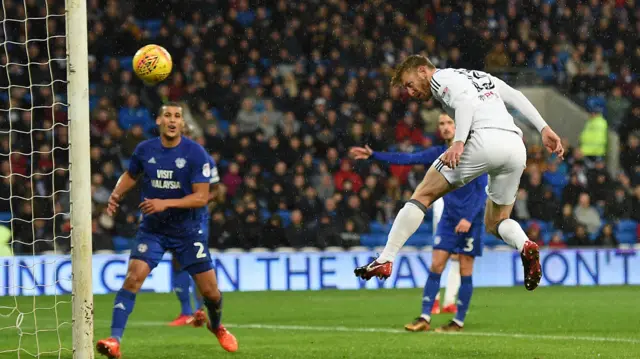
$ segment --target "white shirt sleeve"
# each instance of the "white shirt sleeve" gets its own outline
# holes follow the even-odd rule
[[[520,91],[513,88],[499,78],[492,76],[492,81],[497,85],[499,93],[505,103],[512,106],[528,119],[536,128],[540,133],[548,125],[534,106]]]

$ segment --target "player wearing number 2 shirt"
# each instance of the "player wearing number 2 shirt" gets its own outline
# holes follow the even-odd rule
[[[137,146],[131,159],[128,170],[121,176],[109,199],[108,212],[114,214],[122,197],[139,182],[142,195],[140,206],[143,216],[131,254],[127,274],[121,290],[117,293],[114,304],[110,338],[97,342],[97,351],[110,358],[121,358],[120,344],[128,317],[134,307],[136,295],[148,275],[158,264],[166,251],[171,251],[181,267],[191,275],[204,298],[204,304],[209,314],[208,329],[215,334],[222,347],[228,351],[236,351],[238,347],[235,337],[221,325],[222,296],[218,288],[209,253],[205,227],[210,180],[212,173],[210,157],[201,145],[181,135],[185,125],[182,115],[182,106],[170,103],[163,106],[156,121],[160,128],[160,137],[144,141]]]
[[[356,275],[365,279],[390,276],[393,262],[399,250],[422,222],[427,208],[436,200],[486,173],[489,177],[487,188],[488,201],[485,211],[485,229],[500,238],[520,253],[524,269],[524,282],[526,290],[534,290],[539,284],[542,274],[539,258],[539,246],[529,239],[518,223],[510,218],[518,187],[520,178],[526,166],[526,151],[520,130],[505,106],[510,105],[521,113],[540,131],[543,143],[547,149],[562,158],[564,151],[559,138],[524,95],[501,80],[484,72],[459,69],[437,69],[426,57],[419,55],[410,55],[396,68],[391,83],[406,89],[409,96],[426,101],[432,98],[440,102],[445,110],[456,122],[455,135],[451,146],[429,169],[423,181],[396,217],[384,250],[377,259],[355,270]]]

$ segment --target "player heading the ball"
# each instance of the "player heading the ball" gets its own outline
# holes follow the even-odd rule
[[[521,132],[504,104],[509,104],[525,116],[541,133],[544,146],[550,151],[562,158],[564,151],[559,138],[524,95],[501,80],[485,72],[450,68],[438,69],[424,56],[410,55],[396,68],[391,85],[404,87],[411,97],[427,101],[432,97],[442,104],[445,112],[457,122],[452,146],[434,162],[410,199],[396,216],[385,247],[379,258],[366,265],[355,270],[355,274],[365,280],[377,276],[385,278],[391,276],[392,264],[399,250],[422,222],[427,209],[434,201],[485,173],[489,176],[487,188],[488,201],[485,212],[485,226],[487,231],[495,235],[520,252],[524,270],[524,283],[527,290],[534,290],[539,284],[542,274],[539,258],[539,246],[529,239],[518,223],[510,218],[521,176],[526,166],[526,151]]]

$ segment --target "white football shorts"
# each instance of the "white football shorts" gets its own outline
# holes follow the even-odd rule
[[[499,205],[512,205],[515,201],[521,177],[526,165],[526,149],[522,139],[518,133],[502,129],[488,128],[483,128],[472,131],[465,145],[459,164],[455,169],[451,169],[441,161],[442,156],[432,165],[442,174],[449,183],[456,187],[461,187],[484,173],[488,173],[489,177],[486,192],[490,200]]]

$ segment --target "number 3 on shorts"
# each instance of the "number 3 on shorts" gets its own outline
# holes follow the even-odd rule
[[[196,258],[205,258],[206,256],[206,254],[204,252],[205,249],[203,244],[200,242],[196,242],[192,244],[196,247],[198,247],[198,251],[196,255]]]
[[[466,245],[463,249],[463,251],[467,252],[471,252],[473,250],[474,246],[473,244],[474,238],[467,238],[466,241]]]

